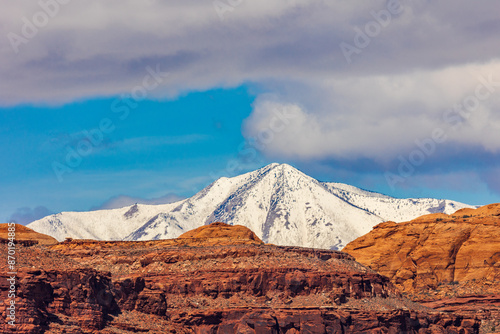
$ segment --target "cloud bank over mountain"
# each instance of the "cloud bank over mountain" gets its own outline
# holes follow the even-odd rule
[[[323,161],[335,161],[337,165],[361,161],[359,171],[368,163],[375,168],[405,178],[400,168],[403,160],[414,169],[439,173],[442,155],[460,161],[460,152],[477,152],[484,160],[463,162],[457,169],[467,172],[472,170],[494,190],[500,192],[497,182],[487,182],[499,173],[500,125],[500,76],[498,3],[493,0],[482,1],[480,5],[465,0],[432,2],[422,0],[408,1],[327,1],[316,0],[194,1],[76,1],[48,0],[39,2],[22,1],[3,4],[0,33],[5,36],[0,43],[0,103],[5,106],[29,103],[59,104],[82,99],[128,94],[134,98],[169,99],[187,92],[244,85],[255,87],[259,93],[252,113],[242,127],[246,139],[268,136],[259,150],[271,158]],[[295,110],[295,116],[280,131],[267,132],[277,109]],[[162,76],[161,84],[144,97],[145,75]]]

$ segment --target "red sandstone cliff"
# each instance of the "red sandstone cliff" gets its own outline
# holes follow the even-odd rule
[[[369,233],[349,243],[343,250],[351,255],[359,262],[390,278],[392,282],[414,300],[425,301],[424,304],[440,310],[488,314],[500,321],[500,275],[500,204],[492,204],[476,209],[462,209],[451,215],[441,214],[426,215],[409,222],[401,223],[386,222],[378,225]]]
[[[17,333],[130,333],[135,332],[162,333],[322,333],[478,333],[479,321],[473,317],[439,313],[403,298],[387,278],[356,262],[345,252],[265,245],[250,231],[221,224],[216,224],[193,231],[180,239],[139,242],[68,241],[48,247],[37,245],[27,247],[19,245],[17,296]],[[0,295],[4,301],[8,289],[5,263],[0,263]],[[4,322],[6,309],[3,303],[0,307],[0,324],[7,333],[9,328]],[[7,245],[0,244],[3,253]],[[214,239],[222,241],[220,246]]]

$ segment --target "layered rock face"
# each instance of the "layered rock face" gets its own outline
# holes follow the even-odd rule
[[[390,278],[399,287],[406,291],[428,287],[436,288],[440,283],[460,282],[485,279],[492,282],[500,279],[500,204],[492,204],[475,210],[469,209],[462,209],[452,215],[438,214],[427,215],[406,223],[398,223],[388,222],[379,224],[369,233],[348,244],[343,250],[355,257],[357,261],[367,265],[381,274]]]
[[[16,291],[16,333],[134,333],[138,332],[161,333],[401,333],[478,333],[479,321],[472,317],[439,313],[403,298],[387,278],[354,261],[350,255],[335,251],[265,245],[250,231],[226,225],[216,224],[192,232],[179,239],[141,242],[102,242],[81,240],[64,242],[48,247],[37,245],[28,247],[20,245]],[[5,301],[8,288],[5,263],[1,263],[0,296]],[[10,333],[11,329],[5,322],[6,307],[2,304],[0,309],[2,332]],[[3,253],[7,245],[1,244]]]
[[[479,314],[487,318],[500,318],[500,204],[492,204],[476,209],[462,209],[451,215],[439,214],[426,215],[409,222],[401,223],[386,222],[378,225],[369,233],[348,244],[343,250],[353,256],[359,262],[390,278],[392,282],[414,300],[421,301],[426,305],[440,310],[454,312],[460,311],[469,314]]]

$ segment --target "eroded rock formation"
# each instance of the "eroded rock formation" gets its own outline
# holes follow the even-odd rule
[[[452,215],[434,214],[423,216],[410,222],[402,223],[387,222],[379,224],[369,233],[355,240],[346,246],[343,251],[353,255],[357,261],[390,278],[394,283],[405,291],[430,287],[437,288],[437,284],[485,279],[491,281],[500,280],[500,204],[492,204],[475,210],[469,209],[462,209]]]
[[[389,279],[358,263],[348,254],[334,251],[264,245],[250,233],[218,223],[197,231],[185,238],[170,240],[139,242],[122,242],[68,241],[48,247],[37,245],[28,247],[20,245],[16,291],[17,318],[17,333],[130,333],[135,332],[162,333],[370,333],[478,333],[479,320],[473,317],[441,313],[404,299]],[[5,301],[8,288],[6,273],[0,276],[0,295]],[[2,330],[7,333],[11,330],[5,322],[6,309],[3,303],[0,308]],[[5,265],[1,263],[1,273],[7,272]],[[215,239],[224,240],[221,245],[216,244]],[[233,228],[237,237],[231,238]],[[3,253],[7,245],[1,244]]]
[[[399,223],[388,222],[377,225],[372,231],[348,244],[343,250],[353,256],[359,262],[390,278],[392,282],[412,299],[439,310],[479,315],[500,320],[500,204],[492,204],[476,209],[462,209],[451,215],[441,214],[426,215],[409,222]]]

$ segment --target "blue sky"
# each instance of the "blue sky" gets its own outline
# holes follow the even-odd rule
[[[25,223],[53,212],[110,208],[135,202],[164,203],[193,195],[220,176],[234,176],[273,162],[285,162],[322,181],[342,182],[399,197],[427,197],[446,198],[473,204],[500,202],[500,52],[498,3],[486,0],[480,7],[467,1],[431,3],[424,1],[350,1],[293,0],[224,2],[228,6],[218,7],[207,1],[135,2],[95,1],[63,3],[48,0],[40,2],[10,2],[0,15],[0,81],[0,223],[13,219]]]

